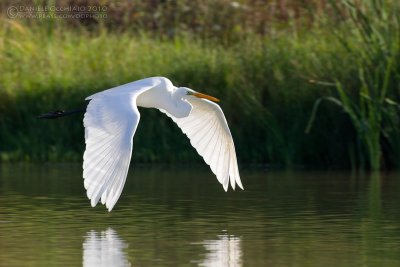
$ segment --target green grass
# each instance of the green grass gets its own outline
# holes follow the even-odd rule
[[[365,157],[369,167],[371,162],[367,156],[369,152],[359,148],[360,138],[352,120],[336,106],[321,105],[312,129],[307,135],[305,131],[314,103],[318,98],[327,96],[340,98],[340,91],[334,86],[336,82],[345,88],[347,96],[354,101],[359,97],[358,90],[361,84],[359,64],[354,64],[360,56],[352,50],[364,48],[360,36],[353,32],[349,33],[346,22],[333,34],[329,21],[310,28],[290,27],[265,36],[249,34],[237,41],[228,43],[212,39],[199,39],[182,34],[173,38],[156,38],[127,31],[115,33],[101,27],[94,31],[72,28],[58,23],[49,33],[48,26],[37,24],[28,26],[13,20],[2,20],[0,31],[0,161],[81,161],[84,148],[82,114],[53,121],[36,120],[36,115],[56,109],[72,109],[85,105],[84,98],[89,94],[131,81],[151,76],[167,76],[174,84],[188,87],[220,98],[235,141],[239,161],[245,163],[267,163],[287,167],[302,165],[317,167],[351,167],[360,165],[360,158]],[[133,160],[137,162],[186,162],[201,161],[187,139],[168,117],[155,110],[141,109],[142,119],[135,137]],[[398,166],[400,153],[397,104],[391,104],[391,108],[376,126],[380,129],[384,129],[391,138],[386,140],[380,135],[379,143],[386,145],[379,153],[386,166]],[[399,73],[393,76],[391,72],[387,91],[393,103],[398,102],[398,89]],[[391,69],[399,70],[399,62],[393,60]]]
[[[399,91],[398,78],[400,74],[398,67],[400,54],[400,5],[387,1],[374,0],[368,1],[361,8],[351,1],[343,0],[342,3],[346,6],[349,18],[346,25],[353,26],[345,33],[339,32],[338,37],[350,53],[357,56],[354,64],[357,68],[358,72],[354,79],[360,84],[352,88],[336,78],[336,86],[338,97],[323,97],[316,101],[308,129],[311,125],[321,100],[326,99],[336,104],[348,114],[357,134],[357,143],[359,166],[363,169],[367,163],[369,168],[375,171],[379,170],[384,162],[382,152],[385,146],[395,150],[398,146],[399,124]],[[359,42],[356,47],[345,35],[349,33]],[[399,157],[393,161],[396,166],[400,166]],[[332,4],[338,9],[338,4]]]

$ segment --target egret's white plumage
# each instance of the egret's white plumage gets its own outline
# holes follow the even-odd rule
[[[175,87],[168,78],[158,77],[153,77],[126,84],[97,93],[86,98],[89,102],[84,119],[86,149],[84,154],[83,173],[85,189],[93,207],[100,201],[111,211],[121,194],[127,175],[132,153],[132,140],[141,116],[136,106],[151,108],[156,108],[165,113],[174,121],[189,138],[192,145],[204,159],[225,189],[228,190],[229,180],[234,190],[236,182],[243,190],[239,174],[234,143],[224,115],[220,107],[215,103],[206,99],[216,99],[184,87]]]

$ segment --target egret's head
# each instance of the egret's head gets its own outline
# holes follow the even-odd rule
[[[178,118],[180,118],[185,117],[189,115],[192,109],[192,105],[190,103],[189,98],[194,97],[203,98],[211,101],[218,102],[220,100],[216,98],[205,94],[199,93],[189,88],[183,87],[179,87],[174,91],[172,96],[175,99],[174,104],[169,107],[168,112],[169,112],[174,116]]]
[[[184,87],[180,87],[186,90],[186,95],[191,95],[199,98],[203,98],[214,102],[218,102],[220,101],[219,99],[212,96],[197,92],[189,88]]]

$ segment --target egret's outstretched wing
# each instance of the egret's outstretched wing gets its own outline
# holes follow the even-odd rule
[[[138,124],[140,117],[136,104],[137,96],[158,84],[159,80],[155,79],[146,79],[137,82],[118,87],[98,93],[87,98],[90,99],[84,118],[86,149],[84,155],[83,171],[84,185],[87,190],[87,196],[91,201],[91,205],[95,206],[99,200],[111,211],[118,199],[122,191],[128,172],[132,151],[132,140]]]
[[[99,200],[111,211],[122,191],[126,178],[130,162],[132,150],[132,139],[139,122],[140,115],[135,105],[133,105],[122,96],[107,96],[98,96],[90,101],[87,108],[84,119],[86,149],[84,155],[83,171],[84,185],[87,190],[87,195],[93,207],[97,204]]]
[[[163,110],[160,110],[167,114],[181,129],[188,137],[192,145],[197,151],[202,156],[226,191],[228,189],[229,181],[234,190],[236,182],[239,187],[243,189],[239,174],[235,149],[234,143],[226,120],[222,110],[218,105],[208,100],[187,95],[186,99],[193,107],[189,116],[182,118],[177,118]]]

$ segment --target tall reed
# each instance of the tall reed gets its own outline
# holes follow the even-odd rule
[[[400,73],[398,68],[400,56],[400,20],[399,16],[400,4],[396,1],[390,1],[370,0],[359,3],[354,1],[343,0],[338,4],[333,1],[331,3],[343,22],[341,28],[346,27],[347,31],[337,31],[336,35],[342,44],[351,54],[356,55],[354,63],[358,71],[344,81],[336,77],[335,81],[337,96],[323,97],[316,101],[313,110],[306,132],[310,130],[318,108],[322,100],[327,100],[338,105],[348,114],[357,133],[357,142],[356,146],[360,168],[365,168],[366,162],[371,170],[379,170],[383,161],[382,151],[384,144],[388,150],[398,151],[399,118],[400,114],[398,101],[399,97],[399,89],[398,80]],[[356,43],[351,43],[344,34],[350,34],[356,38]],[[398,166],[400,157],[391,161]]]

